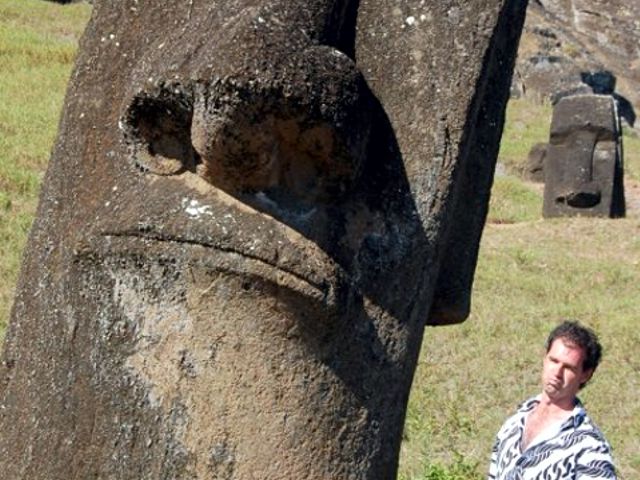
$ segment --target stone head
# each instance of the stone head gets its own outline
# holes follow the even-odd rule
[[[561,99],[554,108],[549,144],[545,161],[544,217],[567,216],[624,216],[624,196],[622,182],[622,149],[619,118],[613,97],[606,95],[576,95]]]
[[[47,398],[47,428],[20,427],[20,436],[36,443],[46,458],[32,478],[88,477],[97,473],[133,479],[136,471],[155,472],[162,478],[392,478],[396,468],[405,407],[425,324],[457,323],[467,317],[479,238],[484,221],[514,56],[526,3],[517,1],[419,2],[292,0],[210,2],[173,0],[157,5],[109,1],[95,2],[93,16],[82,44],[23,270],[4,358],[17,359],[38,338],[32,362],[54,361],[34,385],[27,368],[7,369],[13,385],[3,393],[6,402],[36,418],[45,411],[39,399]],[[73,464],[81,444],[92,450],[87,463]],[[18,397],[27,390],[34,402],[19,405]],[[6,426],[3,439],[18,434],[18,427]],[[70,404],[74,406],[74,425],[65,418]],[[0,453],[9,452],[9,443],[0,441]]]

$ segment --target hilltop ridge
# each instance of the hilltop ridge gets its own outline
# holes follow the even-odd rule
[[[514,77],[513,95],[553,100],[559,96],[568,94],[594,91],[598,93],[614,93],[618,99],[622,114],[629,125],[634,126],[636,113],[640,107],[640,0],[530,0]]]

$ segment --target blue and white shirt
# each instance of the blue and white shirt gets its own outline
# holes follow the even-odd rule
[[[488,480],[572,480],[617,479],[610,451],[610,447],[600,430],[592,423],[578,399],[569,419],[555,427],[551,427],[543,432],[522,452],[522,445],[526,418],[541,400],[539,396],[525,401],[514,415],[507,420],[499,431],[493,448]]]

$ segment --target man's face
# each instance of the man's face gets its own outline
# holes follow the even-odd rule
[[[543,391],[549,398],[557,403],[563,401],[572,402],[582,384],[588,380],[593,372],[593,370],[584,370],[583,365],[585,352],[580,348],[568,342],[561,338],[557,338],[553,343],[543,359],[543,371],[542,375],[543,387]]]

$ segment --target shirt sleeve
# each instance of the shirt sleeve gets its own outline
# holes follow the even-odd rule
[[[495,441],[493,446],[491,456],[487,480],[493,480],[497,478],[497,466],[498,454],[499,436]]]
[[[615,469],[609,447],[606,443],[600,445],[587,448],[579,454],[576,460],[576,480],[617,480]]]

